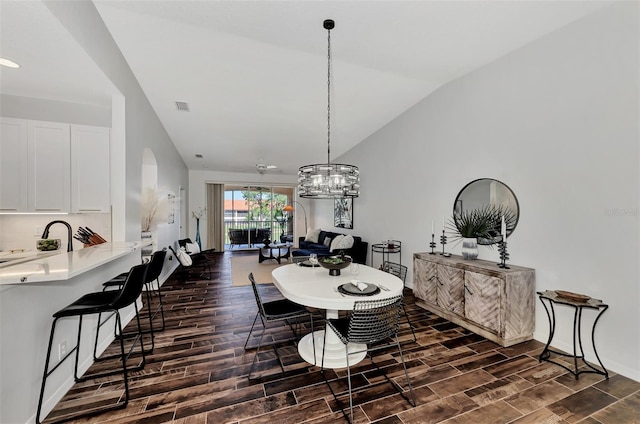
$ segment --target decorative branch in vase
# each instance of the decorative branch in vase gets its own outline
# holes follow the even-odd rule
[[[196,218],[196,234],[195,241],[198,245],[201,251],[202,249],[199,224],[200,220],[204,217],[206,210],[205,208],[200,207],[193,211],[192,210],[192,215],[195,220]]]
[[[159,196],[157,190],[152,188],[148,188],[144,190],[141,201],[141,217],[142,215],[141,228],[141,232],[150,232],[152,227],[156,224],[155,220],[158,214],[159,206]]]
[[[153,238],[152,230],[158,225],[159,217],[164,216],[165,209],[167,209],[167,202],[162,202],[160,192],[155,188],[147,188],[143,190],[141,201],[141,239],[145,239],[149,240]],[[153,244],[142,247],[142,254],[147,255],[152,253],[154,248]]]

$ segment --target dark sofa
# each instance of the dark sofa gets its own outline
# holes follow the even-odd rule
[[[355,263],[366,264],[366,260],[368,249],[368,243],[363,241],[360,236],[353,236],[354,240],[353,248],[347,249],[342,249],[339,251],[330,252],[329,247],[324,244],[326,237],[330,238],[331,240],[341,233],[330,232],[322,230],[319,235],[317,244],[309,241],[305,241],[305,237],[299,237],[299,248],[293,251],[293,256],[307,256],[312,253],[316,253],[320,257],[336,255],[343,251],[345,255],[350,255]]]

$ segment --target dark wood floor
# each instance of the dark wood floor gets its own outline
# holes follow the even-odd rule
[[[294,345],[286,344],[279,350],[284,356],[287,374],[282,375],[272,350],[261,353],[258,370],[263,379],[250,383],[246,376],[256,350],[244,351],[243,346],[256,311],[256,304],[250,287],[231,287],[230,253],[211,255],[214,271],[211,280],[186,281],[173,277],[163,285],[167,324],[165,331],[157,335],[155,352],[147,357],[146,368],[130,377],[131,399],[128,408],[72,422],[81,423],[298,423],[305,422],[315,424],[345,421],[319,370],[301,361]],[[534,341],[503,348],[415,306],[410,290],[406,290],[406,306],[418,335],[415,343],[406,324],[402,328],[403,347],[418,405],[413,408],[366,359],[354,368],[356,422],[401,423],[606,423],[640,423],[640,383],[615,374],[606,380],[600,375],[584,374],[577,380],[558,366],[536,360],[544,345]],[[77,384],[58,405],[48,419],[112,402],[123,394],[123,385],[119,376]],[[396,352],[389,351],[376,356],[376,362],[401,386],[405,382]],[[346,388],[346,369],[328,373],[343,400]],[[269,284],[259,286],[272,299],[279,295],[275,287]],[[271,337],[289,337],[284,326],[268,331]]]

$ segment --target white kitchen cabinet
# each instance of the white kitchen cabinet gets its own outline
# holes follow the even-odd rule
[[[495,262],[479,260],[465,260],[458,256],[445,257],[426,253],[414,253],[414,279],[413,288],[416,299],[416,304],[432,312],[503,346],[508,346],[532,339],[535,320],[535,270],[509,264],[509,269],[499,268]]]
[[[6,118],[0,118],[0,212],[24,212],[28,210],[27,188],[28,184],[27,160],[28,156],[27,143],[27,123],[24,119]]]
[[[28,210],[36,212],[70,212],[70,181],[71,176],[70,167],[70,125],[62,123],[38,121],[27,121],[28,133]]]
[[[110,132],[109,128],[1,117],[0,122],[0,212],[85,213],[93,212],[110,213]]]
[[[71,125],[71,210],[75,213],[110,213],[110,128],[76,125]]]

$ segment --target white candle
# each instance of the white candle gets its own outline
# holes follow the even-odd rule
[[[501,226],[501,232],[503,241],[506,240],[506,227],[504,215],[502,215]]]
[[[432,234],[434,234],[434,222],[432,219]]]
[[[445,216],[443,216],[443,233],[445,229]]]

